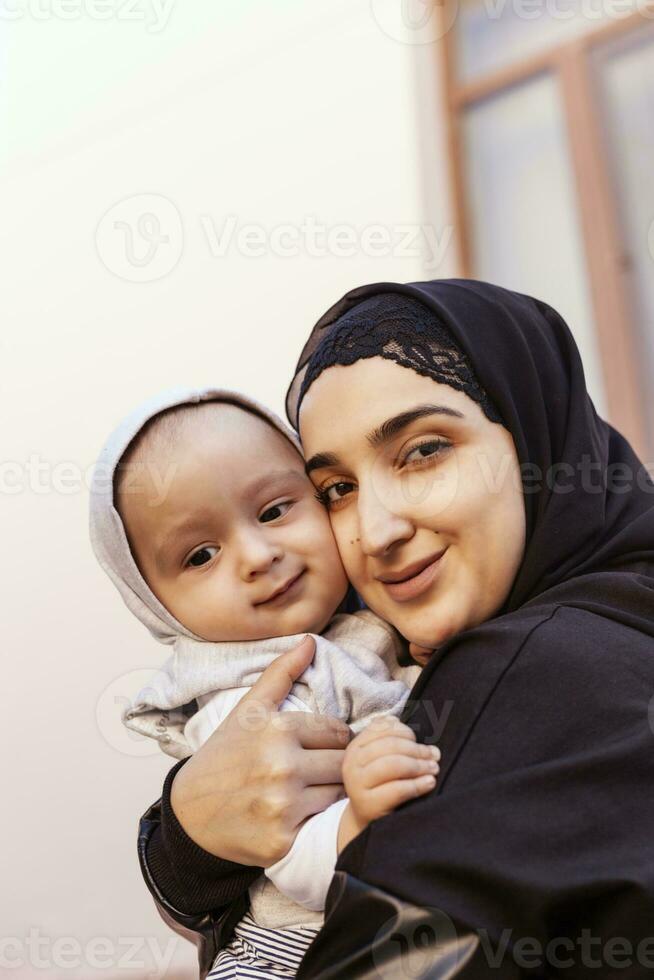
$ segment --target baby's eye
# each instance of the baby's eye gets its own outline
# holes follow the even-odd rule
[[[209,562],[220,550],[218,546],[204,546],[191,555],[187,562],[187,566],[192,567],[199,567]]]
[[[440,439],[431,439],[413,447],[406,455],[403,460],[402,463],[420,462],[424,460],[437,455],[445,449],[449,448],[450,444]]]
[[[292,505],[292,501],[287,501],[272,506],[263,511],[259,517],[259,521],[262,523],[267,523],[278,519],[286,514]]]

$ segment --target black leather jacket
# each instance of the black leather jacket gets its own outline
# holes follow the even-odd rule
[[[191,915],[185,914],[171,904],[158,887],[148,863],[148,846],[153,834],[161,822],[161,800],[157,800],[144,814],[139,822],[138,847],[138,856],[143,877],[161,916],[168,926],[188,940],[195,943],[198,951],[199,971],[200,980],[204,980],[219,950],[229,942],[234,926],[248,908],[247,892],[217,910]]]
[[[337,871],[329,893],[330,905],[347,891],[365,889],[376,907],[376,919],[386,927],[380,930],[375,922],[366,922],[365,934],[374,937],[362,943],[354,954],[350,948],[342,957],[338,948],[322,949],[318,940],[309,951],[298,975],[298,980],[313,978],[348,978],[364,980],[389,977],[404,980],[408,977],[441,980],[458,977],[470,980],[476,976],[475,960],[480,951],[478,937],[472,934],[444,935],[438,924],[431,922],[430,913],[359,881],[341,871]],[[247,892],[214,911],[189,915],[175,908],[158,888],[148,863],[148,843],[161,824],[161,799],[148,808],[139,822],[138,851],[142,874],[162,918],[171,929],[197,945],[200,980],[205,979],[219,950],[229,942],[235,925],[248,908]],[[502,980],[514,980],[505,972]],[[332,913],[338,918],[338,903]],[[342,923],[342,928],[348,931],[348,923]]]
[[[510,622],[501,617],[459,638],[455,656],[432,659],[413,690],[409,722],[420,741],[426,741],[441,718],[441,771],[436,789],[373,822],[341,852],[327,897],[325,924],[304,957],[297,980],[392,978],[506,980],[551,978],[645,980],[651,978],[654,935],[654,866],[652,846],[654,765],[650,725],[654,669],[651,638],[603,620],[601,629],[593,629],[593,614],[580,607],[534,605]],[[247,889],[262,871],[208,855],[185,835],[170,806],[169,791],[177,766],[168,775],[161,802],[150,808],[141,822],[139,849],[143,875],[166,923],[198,944],[202,979],[247,906]],[[625,969],[615,967],[615,940],[627,951]]]

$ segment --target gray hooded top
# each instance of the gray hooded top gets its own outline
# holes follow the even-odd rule
[[[131,553],[124,525],[114,503],[114,478],[118,464],[126,449],[151,418],[172,407],[214,400],[227,401],[257,413],[279,431],[301,453],[298,437],[275,415],[256,401],[237,392],[208,386],[203,388],[178,388],[155,395],[128,415],[109,436],[96,463],[91,489],[90,520],[91,541],[96,557],[118,590],[126,605],[158,641],[172,646],[172,654],[122,716],[127,727],[157,740],[163,751],[176,758],[188,757],[193,748],[184,732],[188,721],[197,711],[197,700],[214,691],[250,687],[278,655],[296,646],[304,635],[238,642],[211,643],[194,634],[168,612],[144,580]],[[337,716],[348,722],[356,732],[373,716],[384,712],[399,715],[418,669],[398,667],[397,659],[403,647],[395,631],[367,609],[353,615],[337,614],[321,637],[316,635],[316,654],[311,665],[294,686],[292,694],[312,710]]]

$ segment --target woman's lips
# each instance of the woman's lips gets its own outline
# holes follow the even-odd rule
[[[397,602],[409,601],[423,594],[429,589],[442,566],[442,561],[447,549],[443,551],[409,567],[401,572],[378,577],[391,598]]]

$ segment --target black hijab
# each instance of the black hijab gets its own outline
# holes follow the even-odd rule
[[[341,855],[328,900],[327,923],[305,959],[300,977],[419,976],[612,976],[646,976],[654,969],[654,715],[650,702],[654,693],[654,484],[626,439],[597,415],[587,391],[580,356],[569,328],[553,309],[541,301],[485,283],[464,279],[402,285],[383,283],[352,290],[320,319],[303,351],[286,401],[289,418],[295,423],[302,380],[316,350],[346,312],[377,293],[394,293],[420,300],[450,332],[513,437],[522,469],[527,526],[526,552],[506,604],[496,617],[447,641],[435,654],[415,687],[405,719],[421,740],[438,741],[444,757],[436,791],[371,824]],[[634,947],[618,969],[613,962],[618,938]],[[524,939],[533,940],[532,968],[525,966]],[[503,953],[499,973],[492,956]]]

